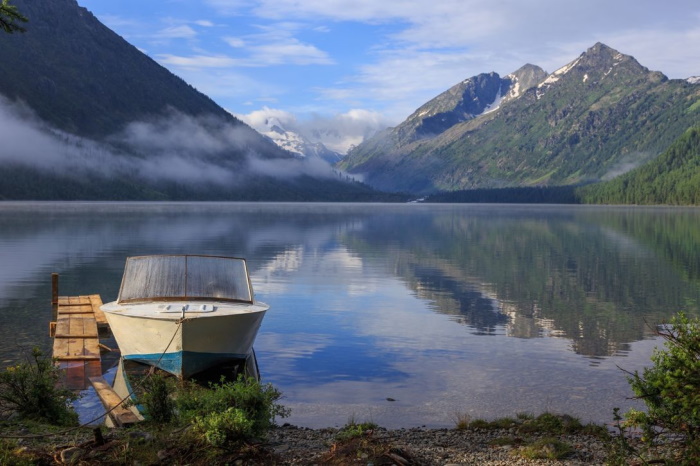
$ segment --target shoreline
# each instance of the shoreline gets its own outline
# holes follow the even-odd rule
[[[237,452],[218,450],[192,442],[187,435],[188,429],[164,428],[156,425],[140,424],[127,429],[99,429],[103,442],[99,445],[95,428],[81,428],[70,433],[40,438],[29,438],[34,432],[62,432],[61,428],[7,420],[0,423],[5,436],[17,435],[26,437],[17,440],[12,453],[24,458],[32,454],[32,464],[76,463],[89,465],[108,464],[155,464],[178,464],[184,460],[189,464],[211,466],[221,464],[260,465],[370,464],[405,465],[475,465],[496,466],[546,464],[575,465],[605,464],[608,454],[608,445],[602,436],[591,433],[575,433],[555,434],[544,431],[521,432],[517,427],[503,428],[488,427],[444,428],[419,427],[391,429],[375,427],[359,436],[340,440],[343,428],[309,428],[286,424],[273,427],[264,439],[245,445]],[[561,459],[528,459],[521,453],[528,445],[544,439],[551,442],[562,442],[570,446],[570,452]],[[0,444],[9,441],[0,438]]]

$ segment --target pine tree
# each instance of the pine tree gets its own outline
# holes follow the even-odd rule
[[[20,26],[17,22],[26,22],[29,20],[19,12],[16,6],[10,5],[7,0],[3,0],[0,4],[0,28],[7,33],[20,32],[25,32],[24,28]]]

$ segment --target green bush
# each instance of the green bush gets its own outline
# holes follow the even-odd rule
[[[225,411],[220,413],[209,413],[204,416],[195,418],[194,425],[195,431],[203,435],[207,442],[216,447],[228,447],[242,440],[255,437],[254,426],[254,421],[248,417],[243,410],[235,408],[229,408]]]
[[[357,438],[363,437],[371,433],[378,428],[378,424],[371,422],[363,422],[359,423],[352,419],[336,433],[336,440],[341,441],[346,441]]]
[[[176,401],[176,407],[181,421],[193,423],[195,432],[201,435],[209,443],[217,447],[231,446],[237,443],[264,436],[274,425],[276,417],[286,417],[291,413],[288,409],[277,403],[282,394],[270,384],[262,384],[253,378],[241,376],[234,382],[227,382],[223,377],[219,384],[210,384],[209,389],[192,385],[178,394]]]
[[[33,348],[30,362],[22,363],[9,367],[0,374],[0,411],[16,412],[22,417],[58,425],[77,425],[78,417],[76,412],[72,409],[71,402],[77,399],[77,395],[72,391],[59,387],[60,372],[51,359],[44,357],[42,352],[37,348]]]
[[[175,388],[172,381],[165,376],[160,374],[154,374],[144,380],[144,392],[140,400],[149,419],[155,422],[165,424],[170,423],[174,416],[174,410],[175,404],[172,398]]]
[[[626,414],[626,426],[642,428],[643,439],[648,446],[676,444],[674,450],[678,454],[682,464],[700,464],[700,318],[690,319],[682,313],[671,321],[670,325],[662,326],[658,333],[665,341],[665,350],[656,349],[651,358],[653,365],[643,370],[642,375],[636,370],[628,380],[634,392],[647,406],[647,412],[632,410]]]
[[[521,448],[520,453],[523,457],[530,459],[546,459],[557,460],[564,459],[574,451],[570,445],[555,438],[544,438],[538,440],[531,444]]]

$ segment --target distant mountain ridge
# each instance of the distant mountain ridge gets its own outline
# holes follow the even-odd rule
[[[696,103],[700,98],[700,87],[691,80],[670,80],[660,72],[650,71],[630,57],[598,42],[571,62],[549,75],[529,64],[511,75],[500,79],[496,73],[482,74],[464,81],[422,106],[397,127],[388,129],[354,148],[339,165],[341,169],[363,175],[366,182],[379,189],[423,193],[480,188],[568,185],[599,180],[643,163],[657,156],[688,128],[700,121],[700,111]]]
[[[260,133],[269,138],[280,147],[302,158],[308,157],[321,159],[331,164],[335,164],[342,159],[342,155],[329,149],[322,142],[312,142],[301,134],[292,130],[286,129],[283,124],[276,118],[270,117],[265,120],[265,128],[256,128]]]

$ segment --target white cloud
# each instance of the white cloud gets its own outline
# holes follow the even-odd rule
[[[156,37],[164,39],[189,39],[193,38],[197,36],[197,32],[191,27],[187,25],[180,25],[176,26],[172,26],[161,30],[156,33]]]
[[[228,68],[234,66],[240,61],[227,56],[217,56],[197,55],[188,57],[165,54],[157,55],[157,60],[166,66],[170,66],[186,68],[196,68],[200,69],[205,68]]]
[[[293,38],[289,38],[288,40],[250,47],[251,55],[250,61],[260,66],[265,66],[285,64],[304,65],[316,64],[325,65],[335,63],[329,57],[327,53],[309,44],[305,44]]]
[[[320,142],[330,149],[342,154],[346,153],[352,146],[357,145],[377,132],[390,126],[391,122],[378,112],[361,109],[353,109],[344,113],[329,115],[312,114],[301,121],[294,113],[284,110],[264,107],[244,115],[235,115],[255,129],[261,132],[266,131],[268,119],[273,118],[280,122],[285,129],[296,132],[313,142]]]
[[[230,46],[234,48],[239,48],[243,47],[247,44],[246,43],[243,39],[236,37],[224,37],[223,40]]]
[[[161,18],[172,36],[197,40],[166,42],[153,31],[153,26],[142,20],[140,28],[120,17],[101,17],[127,37],[143,39],[139,45],[149,50],[163,64],[226,107],[239,109],[246,101],[255,106],[265,101],[290,111],[316,109],[321,114],[342,114],[352,108],[373,109],[395,124],[431,98],[465,78],[494,70],[503,76],[530,62],[551,72],[565,64],[599,41],[637,58],[642,65],[677,79],[700,74],[700,47],[700,4],[695,0],[679,0],[661,5],[657,0],[592,0],[581,2],[551,0],[445,0],[434,2],[417,0],[204,0],[194,7],[200,20]],[[288,73],[285,66],[315,66],[312,79],[305,81],[298,69]],[[207,18],[208,14],[216,17],[215,24]]]

